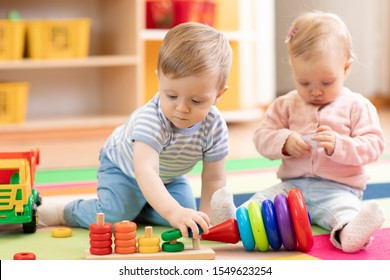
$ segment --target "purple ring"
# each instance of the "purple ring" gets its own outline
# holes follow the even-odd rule
[[[281,237],[284,248],[288,251],[292,251],[296,250],[297,242],[296,236],[292,221],[290,214],[287,197],[283,194],[280,194],[275,197],[274,201],[274,205],[278,224]]]

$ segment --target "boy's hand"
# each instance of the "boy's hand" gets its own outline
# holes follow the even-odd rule
[[[291,133],[287,139],[284,146],[282,151],[284,155],[295,157],[297,158],[302,156],[310,152],[311,150],[311,146],[303,140],[302,136],[296,133]]]
[[[322,125],[317,128],[316,134],[312,137],[312,140],[317,141],[318,141],[318,146],[324,148],[327,155],[330,156],[334,153],[336,141],[336,137],[337,133],[330,128],[331,127],[324,125]]]
[[[209,218],[204,212],[198,211],[188,208],[182,207],[179,211],[175,212],[169,219],[169,223],[170,223],[172,227],[177,228],[180,230],[183,237],[188,237],[188,228],[190,228],[193,234],[193,238],[199,238],[199,230],[198,225],[201,227],[204,233],[209,233],[210,222]]]

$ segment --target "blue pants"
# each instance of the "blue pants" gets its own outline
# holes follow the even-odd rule
[[[69,226],[88,228],[91,223],[96,223],[96,213],[104,213],[106,222],[113,224],[125,220],[141,223],[166,226],[170,226],[168,222],[159,215],[146,201],[135,179],[126,175],[116,166],[112,163],[104,153],[100,154],[100,166],[98,170],[97,199],[82,200],[82,199],[71,202],[66,205],[64,211],[64,216],[65,220]],[[183,207],[196,209],[196,202],[190,185],[185,177],[181,176],[174,181],[165,185],[168,191]]]

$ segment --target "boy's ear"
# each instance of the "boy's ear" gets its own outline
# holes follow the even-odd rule
[[[346,77],[349,73],[351,69],[351,66],[353,62],[353,60],[351,57],[345,64],[344,69],[344,73]]]
[[[222,97],[222,96],[229,88],[229,86],[225,85],[225,87],[217,94],[216,99],[214,103],[214,105],[218,103]]]
[[[157,77],[158,77],[158,70],[157,69],[154,71]]]

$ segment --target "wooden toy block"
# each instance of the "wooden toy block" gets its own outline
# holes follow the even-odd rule
[[[159,250],[150,249],[149,247],[155,247],[156,240],[159,243],[161,238],[153,235],[153,228],[149,226],[145,228],[145,235],[140,237],[138,239],[140,246],[144,248],[135,253],[128,253],[130,254],[123,253],[119,254],[118,252],[107,254],[91,254],[90,250],[85,250],[85,259],[90,260],[211,260],[215,259],[215,252],[210,248],[201,248],[199,239],[192,239],[192,249],[190,246],[179,252],[168,252],[160,251],[160,247],[159,244],[157,246]],[[168,232],[170,234],[176,232],[176,230]],[[144,250],[146,247],[146,251]],[[181,232],[180,235],[181,238]]]
[[[94,255],[90,254],[89,250],[85,250],[85,259],[90,260],[211,260],[215,259],[215,251],[210,248],[203,248],[197,249],[189,248],[185,248],[183,251],[175,253],[167,252],[163,252],[163,251],[156,253],[143,254],[139,253],[131,254],[118,254],[98,255]]]

